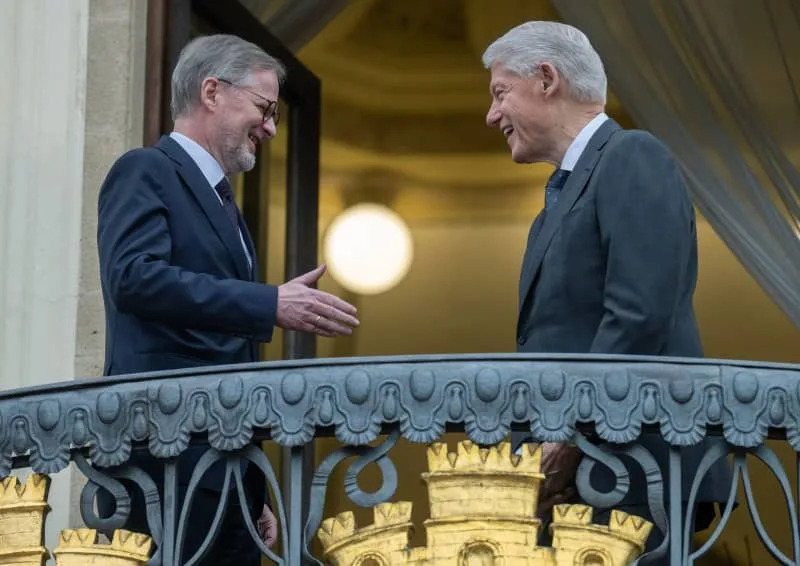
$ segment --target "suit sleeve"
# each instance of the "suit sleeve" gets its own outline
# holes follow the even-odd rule
[[[607,257],[603,299],[604,313],[591,346],[591,353],[659,354],[675,321],[676,309],[682,293],[682,286],[695,244],[694,214],[679,167],[665,146],[654,137],[644,132],[626,132],[620,141],[605,151],[609,152],[598,166],[597,213],[602,248]]]
[[[191,272],[171,263],[170,212],[162,200],[162,179],[169,178],[162,159],[146,149],[132,151],[119,159],[110,172],[100,191],[98,210],[98,244],[101,275],[107,295],[119,311],[135,315],[143,319],[188,328],[226,333],[263,341],[271,340],[277,309],[277,287],[235,279],[218,278],[208,274]]]

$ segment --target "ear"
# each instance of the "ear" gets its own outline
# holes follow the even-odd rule
[[[540,65],[539,72],[539,78],[541,82],[541,88],[543,92],[548,93],[554,91],[560,82],[560,77],[557,70],[552,64],[545,62]]]
[[[208,77],[201,82],[200,95],[200,104],[207,108],[211,109],[217,106],[220,92],[220,83],[216,78]]]

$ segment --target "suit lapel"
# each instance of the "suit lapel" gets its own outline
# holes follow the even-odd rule
[[[584,190],[591,175],[599,160],[603,148],[613,133],[622,129],[614,120],[609,119],[600,126],[592,137],[578,160],[574,169],[568,178],[557,203],[547,214],[541,214],[537,219],[543,217],[540,228],[536,230],[536,221],[532,228],[525,254],[520,282],[519,310],[522,314],[526,299],[531,292],[546,252],[555,234],[560,227],[563,216],[569,212]]]
[[[541,229],[546,217],[546,212],[543,208],[533,222],[530,228],[521,270],[519,290],[519,301],[520,306],[524,300],[531,279],[532,257],[529,252],[533,249],[533,245]]]
[[[200,169],[187,153],[181,148],[179,144],[168,136],[163,136],[155,146],[166,153],[177,165],[176,170],[199,204],[217,235],[228,249],[240,279],[251,280],[250,270],[241,243],[238,233],[233,228],[223,208],[214,193],[214,188],[210,186]]]

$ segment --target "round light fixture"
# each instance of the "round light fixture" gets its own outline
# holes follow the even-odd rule
[[[336,281],[346,288],[354,292],[367,295],[385,292],[395,286],[407,273],[412,261],[413,245],[409,229],[398,215],[385,206],[365,203],[346,209],[333,220],[326,233],[323,253],[330,272]]]

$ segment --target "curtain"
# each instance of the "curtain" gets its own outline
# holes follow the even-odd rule
[[[611,87],[639,126],[652,132],[669,146],[684,169],[695,205],[750,273],[794,323],[800,327],[800,125],[800,3],[796,0],[603,0],[551,0],[565,22],[584,30],[603,59]]]
[[[315,36],[348,4],[348,0],[241,0],[242,4],[262,22],[277,38],[294,52],[298,50]]]

